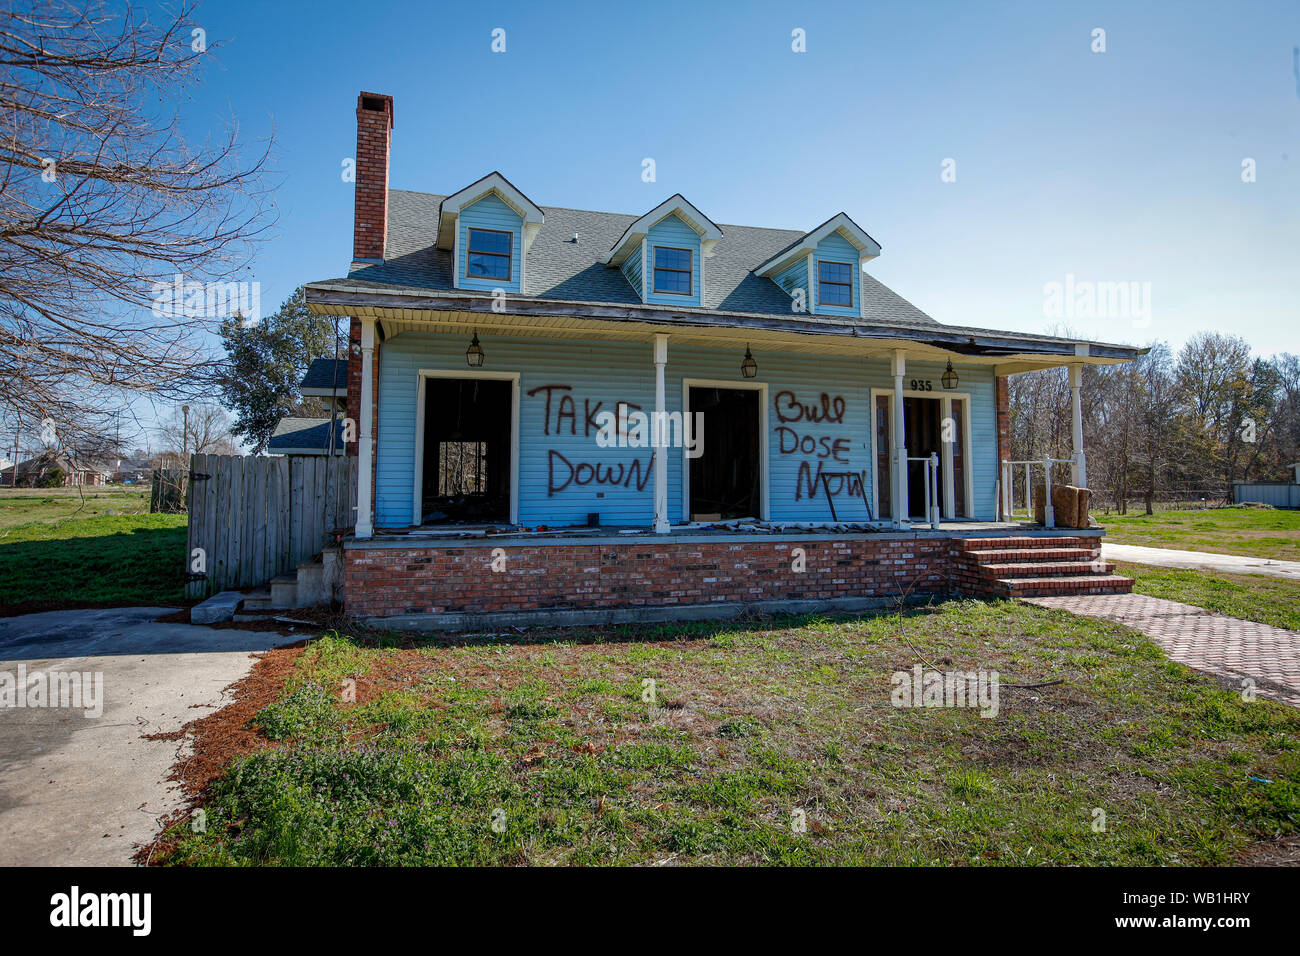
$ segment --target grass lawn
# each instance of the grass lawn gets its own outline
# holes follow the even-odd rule
[[[1139,514],[1119,515],[1093,515],[1106,528],[1106,541],[1113,543],[1251,556],[1283,560],[1300,560],[1300,510],[1229,507],[1209,510],[1159,512],[1151,516]]]
[[[44,523],[54,523],[69,517],[81,518],[107,514],[143,514],[149,511],[149,491],[148,487],[115,485],[83,489],[84,499],[76,488],[34,489],[26,488],[0,488],[0,532],[8,528],[37,521]]]
[[[26,523],[0,527],[0,614],[14,614],[68,607],[168,605],[183,603],[187,515],[138,514],[128,515],[59,518],[46,515]]]
[[[308,645],[252,720],[253,742],[195,798],[206,811],[206,833],[181,823],[166,835],[152,860],[173,864],[355,865],[360,864],[1211,864],[1231,862],[1255,842],[1294,832],[1300,817],[1300,712],[1259,698],[1251,702],[1168,659],[1141,635],[1117,625],[1016,603],[950,602],[904,614],[835,619],[793,618],[654,628],[605,628],[406,645],[329,635]],[[997,716],[984,719],[976,709],[891,707],[891,675],[920,663],[948,669],[997,670],[1002,679]],[[340,701],[345,679],[355,679],[355,702]]]
[[[1134,592],[1199,606],[1218,613],[1288,629],[1300,631],[1300,582],[1260,575],[1242,575],[1213,571],[1165,568],[1139,564],[1117,563],[1117,573],[1134,578]]]

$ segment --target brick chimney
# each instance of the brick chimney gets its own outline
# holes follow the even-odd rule
[[[392,96],[361,91],[356,102],[357,132],[353,260],[383,260],[385,251],[388,199],[389,159],[394,115]],[[361,375],[360,322],[354,317],[350,321],[348,358],[347,415],[356,417],[360,414]],[[376,349],[374,363],[372,433],[377,440],[377,407],[378,353]],[[349,442],[345,452],[352,457],[357,454],[357,442]]]
[[[392,96],[363,92],[357,97],[357,131],[353,260],[380,260],[384,259],[388,202],[389,158],[394,115]]]

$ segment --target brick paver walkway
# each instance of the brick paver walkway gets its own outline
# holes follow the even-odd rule
[[[1300,707],[1300,633],[1268,625],[1216,614],[1195,606],[1139,594],[1113,594],[1029,598],[1026,602],[1091,617],[1114,620],[1144,632],[1175,661],[1223,678],[1239,689],[1245,678],[1254,678],[1257,694]]]

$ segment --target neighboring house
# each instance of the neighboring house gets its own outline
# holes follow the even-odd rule
[[[312,361],[299,387],[300,396],[319,400],[330,413],[330,417],[285,417],[280,419],[267,446],[268,453],[274,455],[341,455],[345,453],[343,438],[343,416],[346,412],[347,398],[348,364],[347,359],[320,358]],[[334,441],[330,441],[330,421],[334,420]]]
[[[100,486],[108,483],[112,477],[112,469],[103,464],[82,462],[50,451],[20,462],[15,466],[10,466],[0,471],[0,484],[28,487],[48,486],[57,474],[59,485],[66,487],[87,486]]]
[[[334,419],[335,433],[332,452],[330,442],[330,418],[306,418],[286,417],[279,420],[267,447],[267,453],[274,455],[344,455],[342,424],[341,419]]]
[[[330,410],[341,412],[345,409],[348,377],[348,363],[347,359],[319,358],[312,361],[300,385],[299,391],[301,396],[318,399]]]
[[[153,469],[151,458],[124,458],[117,461],[114,469],[113,480],[122,483],[136,484],[151,481]]]
[[[307,302],[315,313],[351,317],[347,407],[358,427],[347,453],[359,455],[355,532],[344,548],[349,611],[366,616],[434,615],[455,610],[581,608],[632,614],[651,606],[738,603],[799,597],[828,602],[944,591],[961,585],[959,551],[972,536],[1007,536],[1008,374],[1068,366],[1074,401],[1074,456],[1054,477],[1086,485],[1080,409],[1081,367],[1130,361],[1144,350],[1059,337],[939,324],[867,272],[882,246],[846,212],[836,212],[807,231],[721,224],[680,194],[648,201],[649,212],[625,214],[540,205],[497,171],[445,195],[388,188],[393,100],[366,92],[358,97],[354,253],[348,276],[307,284]],[[646,444],[641,414],[670,424],[670,446]],[[681,425],[703,415],[702,449],[682,448]],[[1092,591],[1124,588],[1105,575],[1086,582]],[[1096,545],[1096,529],[1063,533]]]

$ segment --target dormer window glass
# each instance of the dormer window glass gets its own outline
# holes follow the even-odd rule
[[[693,276],[693,250],[660,246],[654,246],[653,291],[657,293],[676,294],[691,296],[693,292],[692,284]]]
[[[476,228],[469,228],[468,233],[468,247],[466,259],[466,278],[494,279],[511,282],[513,236],[512,232]]]
[[[853,308],[852,280],[853,276],[853,266],[848,263],[828,261],[819,261],[818,266],[818,302],[823,305]]]

